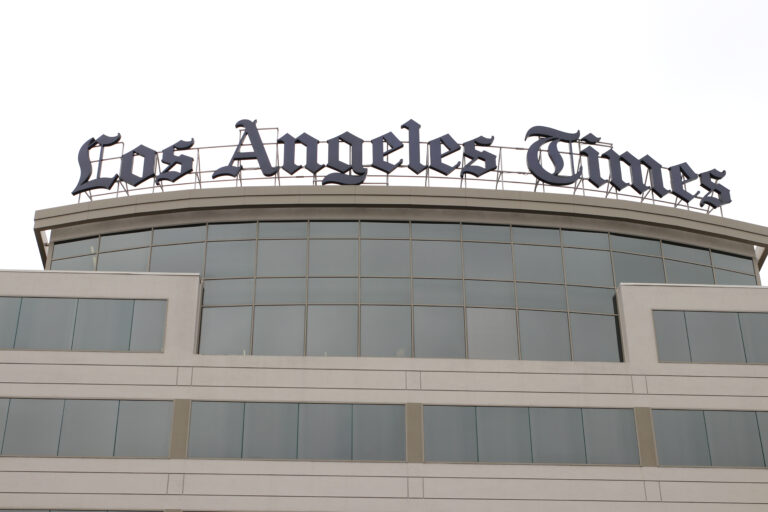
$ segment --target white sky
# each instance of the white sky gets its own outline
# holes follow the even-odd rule
[[[764,145],[768,137],[768,1],[572,2],[348,2],[7,2],[0,16],[1,80],[0,85],[0,230],[0,268],[41,268],[33,233],[34,210],[75,202],[70,193],[78,180],[77,151],[87,138],[120,132],[129,148],[141,143],[159,150],[182,138],[194,137],[197,145],[232,144],[236,139],[235,122],[243,117],[296,134],[306,131],[323,140],[348,130],[367,140],[390,130],[404,137],[399,126],[411,117],[422,124],[422,141],[449,132],[459,141],[494,135],[496,144],[522,146],[527,128],[540,124],[566,131],[591,132],[639,157],[647,153],[666,166],[686,161],[699,173],[714,168],[729,171],[722,183],[731,188],[733,203],[725,208],[726,217],[767,225]]]

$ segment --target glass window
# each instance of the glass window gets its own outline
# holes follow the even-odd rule
[[[599,249],[608,250],[609,246],[608,233],[564,230],[562,232],[563,246],[578,247],[592,249]]]
[[[308,285],[308,299],[310,303],[315,303],[356,304],[358,301],[358,278],[310,278]]]
[[[726,285],[756,285],[757,283],[754,275],[749,275],[718,269],[714,269],[715,279],[717,284]]]
[[[415,353],[416,357],[446,358],[465,358],[464,323],[463,307],[414,307],[414,333]]]
[[[585,444],[581,409],[575,408],[530,408],[533,463],[571,463],[582,464],[586,463]]]
[[[712,269],[711,267],[692,264],[669,260],[665,260],[665,266],[668,283],[689,284],[714,284]]]
[[[251,306],[246,307],[233,307],[203,308],[202,316],[199,354],[228,354],[245,355],[251,353]]]
[[[505,280],[513,281],[512,252],[511,245],[494,244],[488,243],[472,243],[466,242],[463,244],[464,256],[464,276],[467,278],[484,279]]]
[[[549,247],[535,246],[515,245],[514,250],[514,257],[516,277],[517,281],[526,281],[559,283],[563,283],[563,270],[562,253],[560,247]]]
[[[722,253],[716,251],[712,251],[712,262],[715,267],[726,269],[742,273],[750,274],[754,275],[755,272],[752,258],[744,257]]]
[[[583,249],[564,248],[565,272],[568,284],[577,284],[612,287],[614,287],[610,254],[606,251]]]
[[[134,300],[108,299],[78,299],[74,336],[73,350],[92,351],[128,351],[130,346],[131,330],[133,319]]]
[[[2,425],[2,428],[0,428],[0,453],[2,453],[2,439],[3,435],[6,425],[7,416],[9,405],[10,399],[6,398],[0,398],[0,425]]]
[[[610,237],[613,251],[617,251],[635,253],[651,256],[661,256],[660,244],[659,240],[646,239],[634,237],[615,235],[611,234]]]
[[[0,297],[0,349],[10,349],[14,347],[14,343],[21,304],[21,298],[15,297]]]
[[[361,261],[361,271],[362,275],[371,276],[410,276],[410,268],[409,241],[405,240],[361,240],[361,247],[362,252]]]
[[[307,356],[358,356],[357,330],[358,332],[357,317],[358,311],[357,306],[310,306],[308,312],[307,335]]]
[[[152,248],[150,267],[150,271],[155,272],[194,273],[200,274],[203,270],[204,252],[204,243],[190,243],[192,244],[175,245],[155,247]]]
[[[765,466],[756,413],[744,411],[704,411],[706,428],[711,458],[712,466],[754,467],[761,467]]]
[[[232,241],[228,242],[208,242],[207,247],[205,273],[206,278],[249,277],[254,275],[255,265],[256,245],[256,241]]]
[[[764,460],[768,461],[768,412],[756,412],[761,438],[762,449],[763,451]],[[1,420],[1,413],[0,418]]]
[[[298,404],[292,403],[245,403],[243,458],[276,459],[295,459],[297,455]]]
[[[423,406],[425,460],[441,462],[474,462],[478,461],[476,420],[474,407],[447,406]]]
[[[96,255],[90,255],[84,256],[58,260],[54,260],[51,265],[51,270],[85,271],[94,271],[96,268],[96,262],[97,258]]]
[[[441,305],[463,305],[462,288],[462,280],[433,279],[413,279],[414,304]]]
[[[703,412],[694,410],[652,410],[658,460],[661,466],[710,466],[710,458]]]
[[[203,305],[209,306],[232,305],[249,305],[252,303],[254,290],[254,279],[227,279],[225,280],[205,280],[204,284]]]
[[[15,349],[60,350],[71,350],[77,303],[77,299],[51,298],[38,298],[24,297],[21,302],[15,345]]]
[[[529,360],[571,360],[571,351],[570,347],[567,314],[559,312],[529,311],[518,311],[519,318],[520,340],[522,359]]]
[[[398,357],[411,357],[411,308],[406,306],[361,306],[361,356]]]
[[[708,250],[691,247],[667,242],[662,242],[662,247],[665,259],[668,258],[706,265],[710,265],[711,264]]]
[[[610,409],[582,408],[587,461],[588,464],[621,464],[638,465],[639,459],[633,409]]]
[[[249,223],[237,223],[215,224],[210,224],[208,227],[208,241],[217,240],[250,239],[255,239],[257,235],[257,223],[253,222]]]
[[[508,307],[513,308],[515,303],[515,296],[514,283],[510,282],[476,281],[465,280],[466,305],[475,306]]]
[[[239,402],[203,402],[193,401],[191,405],[188,449],[190,458],[242,458],[243,427],[244,417],[244,404]]]
[[[324,404],[299,404],[298,459],[327,460],[352,460],[352,404]]]
[[[656,258],[636,255],[632,254],[614,253],[613,260],[616,286],[622,282],[635,283],[665,283],[664,267],[660,258]]]
[[[118,413],[118,400],[66,400],[64,406],[58,455],[63,456],[96,457],[109,457],[113,455]]]
[[[478,457],[480,462],[497,462],[528,463],[532,462],[531,440],[528,408],[518,407],[477,407],[477,429]]]
[[[166,319],[167,300],[137,300],[134,302],[133,319],[131,333],[130,351],[135,352],[161,352],[163,347]]]
[[[170,450],[171,427],[173,412],[173,405],[171,401],[149,401],[121,400],[119,404],[117,432],[115,446],[115,457],[138,457],[159,458],[168,457]]]
[[[307,242],[303,240],[267,240],[265,241],[259,241],[257,252],[257,275],[262,276],[303,276],[306,274]]]
[[[565,287],[560,285],[544,285],[528,283],[517,283],[517,307],[522,308],[566,310],[566,300]]]
[[[199,226],[192,226],[169,228],[154,229],[153,245],[203,241],[206,235],[206,226],[201,225]]]
[[[98,253],[98,237],[96,237],[74,241],[64,242],[55,242],[53,250],[53,259],[58,259],[76,256],[94,254]]]
[[[696,362],[721,362],[742,363],[746,362],[737,313],[711,312],[685,312],[687,330],[691,354],[691,361]]]
[[[358,222],[342,221],[310,221],[310,238],[358,238]]]
[[[464,224],[462,227],[462,235],[464,241],[481,241],[504,242],[511,242],[510,229],[509,225],[491,225],[469,224]]]
[[[102,271],[144,272],[148,271],[150,248],[144,248],[116,251],[118,252],[99,253],[97,270]]]
[[[5,429],[2,451],[2,455],[35,456],[57,456],[58,446],[64,400],[36,399],[21,399],[15,398],[10,400]]]
[[[739,313],[739,317],[742,337],[746,354],[746,360],[750,363],[768,363],[768,313]]]
[[[659,362],[691,362],[691,358],[685,321],[685,314],[681,311],[653,311],[653,318],[659,358]]]
[[[371,405],[353,404],[353,429],[352,438],[353,442],[352,459],[357,460],[372,460],[405,461],[405,428],[404,407],[400,405]]]
[[[519,227],[512,227],[513,240],[515,244],[522,244],[560,245],[560,237],[559,230],[555,229]]]
[[[101,239],[99,251],[102,252],[117,251],[127,249],[131,249],[150,246],[151,240],[151,231],[148,230],[144,231],[122,233],[102,236]]]
[[[617,362],[621,361],[619,346],[617,317],[611,316],[584,314],[579,314],[571,313],[570,318],[571,335],[573,350],[573,361],[596,361]]]
[[[571,286],[567,287],[568,304],[571,311],[616,314],[615,295],[615,290],[598,288]]]
[[[303,304],[306,300],[306,280],[303,278],[279,278],[257,279],[255,301],[256,304]]]
[[[413,241],[413,275],[420,277],[430,277],[461,278],[461,261],[460,244],[456,242],[422,241]]]
[[[363,221],[361,224],[361,233],[362,238],[398,238],[407,239],[409,238],[410,230],[408,222],[369,222]]]
[[[259,227],[259,238],[307,238],[307,221],[295,221],[293,222],[260,222]]]
[[[467,320],[468,350],[470,359],[518,359],[516,318],[514,310],[477,308],[469,308],[466,310]]]
[[[305,306],[257,306],[254,311],[253,340],[253,355],[304,355],[304,346]]]
[[[412,223],[412,234],[413,239],[440,240],[459,240],[460,236],[460,224],[442,223]]]
[[[411,304],[411,279],[387,279],[361,278],[361,302],[365,304]]]
[[[358,272],[358,244],[357,240],[311,240],[309,243],[309,269],[310,275],[323,276],[356,276]]]

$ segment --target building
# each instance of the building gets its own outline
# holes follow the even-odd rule
[[[320,187],[288,186],[198,189],[107,199],[37,211],[35,226],[46,271],[3,271],[0,279],[0,510],[276,511],[661,510],[764,510],[768,503],[768,292],[760,286],[758,270],[768,247],[768,228],[665,206],[567,194],[430,187]]]

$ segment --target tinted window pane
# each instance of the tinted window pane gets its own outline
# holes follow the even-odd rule
[[[761,436],[761,441],[763,452],[764,460],[768,460],[768,412],[757,412],[758,423]],[[1,413],[0,418],[1,420]]]
[[[614,287],[610,254],[606,251],[565,248],[564,253],[567,282],[570,284],[578,284]]]
[[[555,229],[518,227],[512,227],[513,241],[517,244],[523,243],[528,244],[555,245],[560,245],[560,237],[559,230]]]
[[[251,307],[225,307],[223,308],[204,308],[202,314],[199,354],[234,354],[243,355],[251,353]]]
[[[470,358],[479,359],[518,359],[516,318],[514,310],[469,308],[466,310],[467,318],[468,350]]]
[[[369,279],[363,278],[361,281],[361,299],[362,303],[371,304],[411,304],[411,281],[408,279]]]
[[[746,360],[750,363],[768,363],[768,314],[764,313],[739,313],[739,317],[743,341],[746,354]]]
[[[607,233],[563,230],[562,233],[563,245],[566,246],[608,250],[609,246],[608,235]]]
[[[191,458],[242,458],[243,423],[244,417],[244,404],[237,402],[197,402],[193,401],[191,405],[189,440],[188,451]]]
[[[533,459],[533,463],[574,463],[581,464],[586,463],[586,458],[581,408],[530,408]]]
[[[299,413],[298,458],[303,459],[328,460],[350,460],[352,456],[352,404],[299,404]]]
[[[614,302],[615,294],[615,290],[611,289],[607,289],[584,287],[568,286],[567,291],[569,307],[571,311],[602,313],[606,313],[611,314],[616,313],[616,307]]]
[[[406,240],[363,240],[361,243],[362,250],[361,261],[361,269],[362,275],[371,276],[410,276],[410,268],[409,242]]]
[[[633,409],[598,409],[586,408],[582,409],[586,446],[587,464],[639,464],[639,459]]]
[[[134,304],[133,319],[131,330],[131,334],[130,351],[137,352],[161,352],[163,347],[166,318],[167,301],[163,300],[136,300]]]
[[[74,335],[73,350],[128,351],[130,346],[131,328],[133,320],[133,300],[101,299],[79,299],[78,303]]]
[[[404,407],[400,405],[366,405],[354,404],[353,409],[353,460],[377,460],[400,461],[405,460],[405,428]]]
[[[203,305],[250,305],[253,299],[254,283],[254,279],[229,279],[225,280],[206,280],[204,284]]]
[[[357,306],[310,306],[308,313],[307,336],[307,355],[314,356],[354,356],[358,355],[357,340]]]
[[[43,456],[57,456],[59,437],[64,400],[34,399],[16,399],[10,399],[2,450],[2,455]]]
[[[619,349],[617,319],[613,316],[582,314],[570,314],[573,352],[573,360],[580,361],[596,361],[617,362],[621,361]]]
[[[256,279],[256,289],[255,304],[303,304],[306,300],[306,282],[305,278],[295,278],[271,279]]]
[[[358,272],[358,244],[357,240],[311,240],[309,243],[310,257],[309,262],[309,269],[310,275],[327,276],[355,276]]]
[[[613,258],[616,286],[622,282],[635,283],[642,283],[646,282],[657,283],[665,283],[665,277],[662,259],[628,254],[614,253]]]
[[[362,306],[361,311],[361,356],[396,357],[411,357],[411,308],[406,306]]]
[[[13,297],[0,297],[0,349],[8,349],[13,348],[21,302],[21,298]]]
[[[483,241],[506,242],[510,242],[510,227],[506,225],[488,225],[464,224],[462,228],[463,241]]]
[[[515,297],[514,290],[514,284],[510,282],[476,281],[465,280],[466,304],[470,306],[481,306],[514,307],[514,301]]]
[[[738,256],[712,251],[712,262],[714,266],[738,272],[750,274],[754,274],[754,268],[752,259],[750,258]]]
[[[659,464],[663,466],[710,466],[710,458],[703,413],[702,411],[684,410],[653,410],[654,431]]]
[[[0,432],[4,432],[6,424],[8,410],[10,399],[6,398],[0,398],[0,425],[2,425]],[[0,453],[2,453],[2,433],[0,433]]]
[[[660,244],[659,240],[655,240],[632,237],[616,235],[611,235],[611,244],[614,251],[630,252],[653,256],[661,256]]]
[[[118,400],[65,400],[58,456],[108,457],[113,455],[118,413]]]
[[[257,275],[262,276],[304,276],[306,273],[306,264],[307,250],[306,241],[302,240],[268,240],[258,242],[257,259]]]
[[[466,462],[474,462],[478,461],[475,407],[439,406],[424,406],[423,411],[425,461]]]
[[[146,248],[127,250],[99,254],[97,269],[102,271],[146,272],[148,269],[150,250],[148,247]]]
[[[408,222],[361,222],[361,236],[364,238],[409,238],[410,229]]]
[[[456,242],[413,241],[413,275],[420,277],[434,277],[457,278],[461,277],[461,263],[460,244]]]
[[[653,311],[653,318],[659,358],[659,362],[691,362],[690,352],[684,314],[682,311]]]
[[[358,282],[357,278],[310,278],[308,286],[308,297],[310,303],[332,303],[341,304],[358,302]]]
[[[516,279],[520,281],[548,282],[559,283],[563,283],[563,276],[562,255],[560,247],[549,247],[516,245],[514,251]]]
[[[210,224],[208,228],[208,240],[254,239],[257,235],[257,225],[254,221],[253,223],[240,223],[218,224]]]
[[[477,407],[477,420],[478,456],[480,462],[499,462],[530,463],[532,459],[528,408],[508,407]]]
[[[462,288],[462,281],[458,280],[430,279],[413,279],[414,295],[414,304],[449,305],[463,305]]]
[[[512,253],[511,245],[480,243],[463,243],[464,255],[464,277],[469,278],[484,279],[509,280],[513,280]]]
[[[412,235],[414,239],[441,240],[459,240],[460,236],[459,234],[460,228],[459,224],[437,223],[412,223]]]
[[[58,242],[54,243],[53,254],[53,258],[57,259],[83,255],[94,254],[98,251],[98,237],[68,242]]]
[[[207,248],[205,274],[207,278],[244,277],[253,276],[255,269],[256,241],[233,241],[231,242],[209,242]]]
[[[716,284],[733,285],[756,285],[757,283],[755,277],[751,275],[742,274],[725,270],[718,269],[714,269]]]
[[[255,308],[254,313],[253,338],[253,355],[304,355],[304,326],[305,306],[260,306]]]
[[[259,238],[307,238],[307,224],[304,220],[298,222],[261,222],[259,226]]]
[[[725,362],[742,363],[746,362],[737,313],[703,312],[685,312],[687,330],[692,362]]]
[[[243,453],[243,458],[288,459],[296,459],[297,452],[298,404],[292,403],[246,403],[245,408]]]
[[[204,251],[203,253],[204,244],[200,243],[153,247],[151,255],[150,270],[153,272],[197,273],[202,273],[203,269]]]
[[[205,240],[206,226],[195,226],[170,228],[154,229],[153,245],[201,241]]]
[[[737,411],[704,411],[711,461],[713,466],[760,467],[764,466],[764,461],[759,431],[755,412]]]
[[[92,271],[96,269],[96,262],[97,258],[96,255],[90,256],[84,256],[58,260],[54,260],[51,265],[51,270],[60,270],[83,271]]]
[[[110,235],[105,235],[101,237],[100,248],[100,252],[115,251],[126,249],[130,249],[149,246],[151,241],[151,230]]]
[[[315,238],[358,238],[358,222],[340,221],[310,221],[310,237]]]
[[[416,357],[451,358],[465,358],[465,352],[463,308],[455,307],[414,307],[414,337]]]
[[[706,265],[710,265],[710,258],[708,250],[695,248],[687,246],[666,242],[662,242],[663,253],[665,258],[668,258]]]
[[[531,360],[571,360],[571,355],[568,328],[567,314],[558,312],[528,311],[518,311],[519,318],[520,340],[522,359]]]
[[[517,304],[519,308],[551,309],[558,310],[566,310],[566,304],[565,287],[560,285],[543,285],[527,283],[517,283]]]
[[[665,265],[668,283],[691,284],[714,284],[712,270],[710,267],[668,260],[665,260]]]
[[[71,350],[77,303],[77,299],[49,298],[32,298],[24,297],[21,303],[15,346],[16,349],[59,350]]]

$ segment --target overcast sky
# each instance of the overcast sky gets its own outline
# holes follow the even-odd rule
[[[421,123],[423,139],[449,132],[459,141],[494,135],[496,144],[522,146],[527,128],[540,124],[566,131],[591,132],[639,157],[648,153],[665,166],[687,161],[698,173],[714,168],[729,172],[723,183],[731,188],[733,203],[723,210],[727,217],[767,225],[765,173],[768,108],[768,1],[570,2],[408,2],[263,2],[14,2],[4,4],[0,18],[2,69],[0,123],[2,246],[0,268],[41,268],[33,234],[34,210],[76,202],[71,193],[79,177],[76,152],[87,138],[120,132],[129,148],[141,144],[160,150],[178,139],[194,137],[198,146],[235,143],[235,122],[243,117],[296,134],[306,131],[323,140],[348,130],[365,139],[394,130],[411,117]]]

